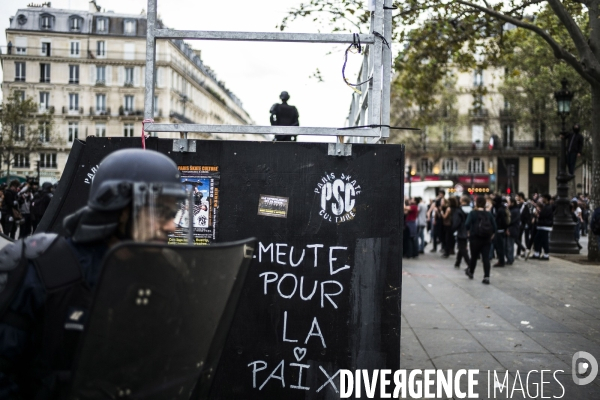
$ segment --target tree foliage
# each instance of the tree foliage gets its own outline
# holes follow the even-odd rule
[[[50,112],[38,113],[38,104],[30,97],[23,99],[20,92],[13,91],[5,100],[0,111],[0,155],[2,162],[0,170],[5,168],[8,175],[17,154],[28,155],[43,148],[45,142],[55,141],[52,134],[53,120]]]

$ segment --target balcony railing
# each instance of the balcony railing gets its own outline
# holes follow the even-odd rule
[[[476,108],[469,109],[469,117],[474,118],[487,118],[488,116],[488,110],[484,108],[478,108],[480,107]]]
[[[66,106],[63,106],[62,108],[62,112],[63,114],[74,115],[80,114],[82,115],[84,113],[83,108],[84,107],[70,108]]]
[[[122,116],[143,116],[144,112],[145,111],[141,110],[126,109],[122,106],[120,106],[119,109],[119,115]]]
[[[461,152],[471,152],[475,153],[488,152],[494,153],[504,151],[556,151],[560,149],[560,141],[553,139],[551,140],[526,140],[520,141],[516,140],[512,142],[510,146],[505,146],[500,142],[492,149],[489,148],[489,141],[479,142],[464,142],[457,141],[428,143],[424,148],[420,143],[418,148],[419,152],[442,150]],[[407,152],[415,151],[407,147]]]
[[[110,107],[109,107],[102,109],[97,109],[93,107],[90,107],[90,115],[95,116],[109,116],[111,115],[111,111]]]

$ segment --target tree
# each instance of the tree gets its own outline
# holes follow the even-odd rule
[[[29,159],[30,154],[41,149],[44,143],[52,140],[52,130],[53,122],[51,112],[38,113],[38,105],[31,97],[23,99],[21,92],[13,91],[6,99],[2,107],[0,114],[0,157],[4,165],[6,165],[6,176],[10,177],[10,169],[12,165],[17,157],[26,157]]]
[[[475,65],[481,68],[503,65],[504,59],[520,46],[506,29],[512,26],[535,34],[557,59],[588,84],[590,94],[591,124],[589,129],[592,139],[592,206],[600,203],[600,0],[509,0],[498,2],[490,2],[486,0],[407,0],[397,4],[397,9],[394,13],[394,39],[405,47],[396,60],[396,70],[406,71],[414,77],[413,82],[405,82],[420,104],[435,100],[435,92],[431,90],[452,68],[472,69]],[[283,30],[290,20],[301,17],[310,17],[334,25],[334,30],[362,30],[368,21],[368,13],[365,0],[311,0],[290,11],[280,26]],[[600,259],[600,255],[591,238],[589,256],[590,260]],[[560,88],[560,83],[550,82],[553,88]]]

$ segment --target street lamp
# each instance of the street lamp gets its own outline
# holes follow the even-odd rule
[[[566,171],[566,138],[565,119],[570,113],[571,104],[574,94],[567,89],[568,82],[564,77],[561,82],[562,86],[561,90],[556,92],[554,96],[557,104],[557,113],[562,121],[562,126],[560,134],[560,139],[559,168],[557,178],[557,191],[556,208],[554,213],[553,226],[549,244],[551,253],[575,254],[579,254],[579,249],[575,240],[574,235],[575,223],[572,218],[568,183],[571,178]]]

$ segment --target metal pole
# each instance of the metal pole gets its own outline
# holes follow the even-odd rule
[[[145,84],[144,113],[144,119],[149,120],[154,118],[154,90],[156,71],[155,72],[156,54],[156,42],[155,33],[157,17],[157,0],[148,0],[147,23],[146,63]]]
[[[569,254],[579,254],[579,249],[575,241],[574,236],[575,223],[572,218],[571,207],[569,199],[569,187],[568,183],[570,179],[566,171],[566,140],[565,115],[561,115],[562,121],[559,161],[559,172],[556,178],[557,182],[557,192],[556,207],[553,220],[553,226],[549,241],[550,253]]]

